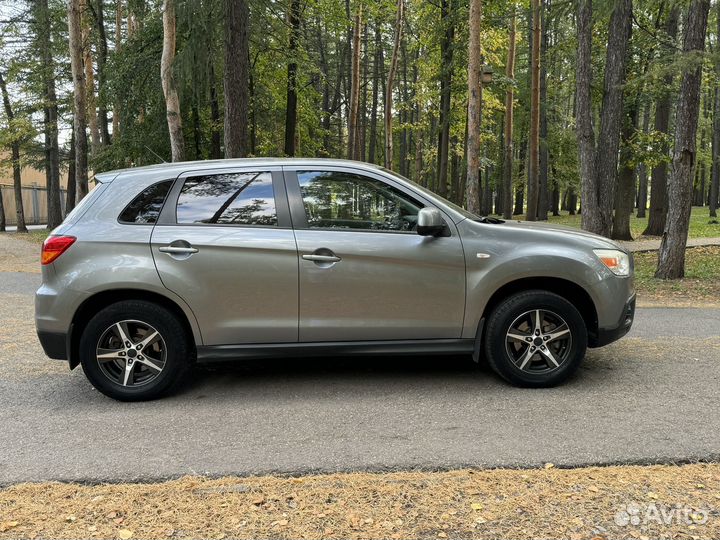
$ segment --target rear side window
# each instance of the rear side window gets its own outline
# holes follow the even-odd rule
[[[233,224],[240,225],[277,226],[277,217],[271,172],[245,172],[191,177],[187,178],[179,195],[176,212],[177,223],[192,224]]]
[[[123,223],[148,224],[152,224],[156,223],[166,197],[172,184],[172,180],[167,180],[155,184],[142,191],[123,211],[119,217],[119,221]]]

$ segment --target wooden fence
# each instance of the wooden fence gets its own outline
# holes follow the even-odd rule
[[[24,186],[22,189],[22,196],[25,221],[27,225],[46,224],[48,211],[47,188],[39,186]],[[0,195],[2,198],[7,225],[16,225],[16,210],[14,189],[12,185],[8,185],[0,184]],[[60,199],[62,215],[65,216],[66,189],[60,189],[61,194]]]

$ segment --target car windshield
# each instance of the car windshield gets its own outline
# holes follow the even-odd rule
[[[411,184],[420,191],[432,197],[441,199],[444,204],[469,219],[475,220],[482,219],[481,217],[442,197],[421,185],[393,171],[383,167],[381,169],[388,174]]]

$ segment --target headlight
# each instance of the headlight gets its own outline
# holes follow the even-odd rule
[[[630,272],[630,262],[629,255],[619,250],[607,249],[595,249],[594,252],[603,264],[616,275],[621,276],[628,276]]]

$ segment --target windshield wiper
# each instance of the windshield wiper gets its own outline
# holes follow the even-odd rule
[[[475,221],[483,223],[494,224],[500,224],[505,223],[505,220],[489,216],[484,216],[476,219],[475,220]]]

